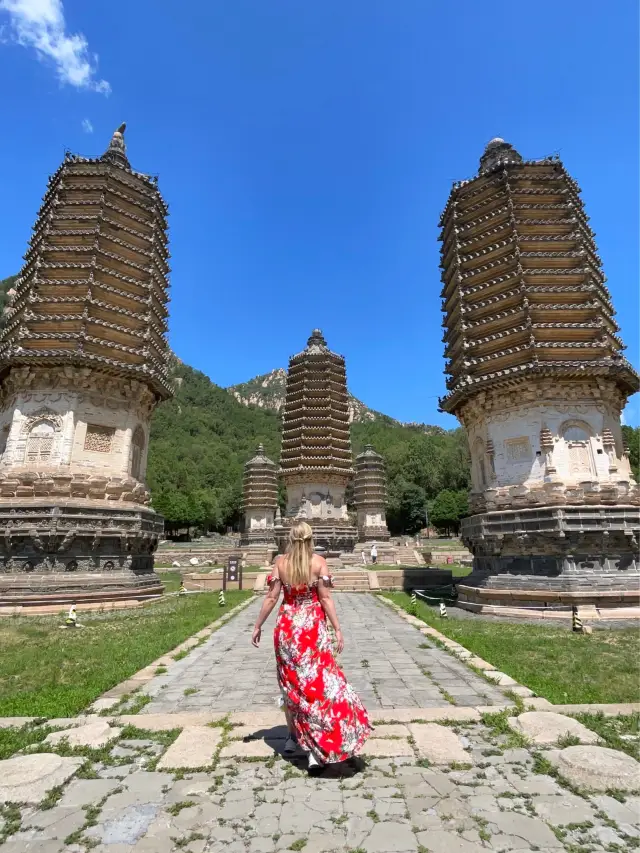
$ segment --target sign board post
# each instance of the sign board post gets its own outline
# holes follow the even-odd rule
[[[241,556],[230,556],[228,559],[227,565],[224,569],[223,574],[223,590],[226,591],[228,583],[239,583],[238,589],[242,590],[242,571]]]

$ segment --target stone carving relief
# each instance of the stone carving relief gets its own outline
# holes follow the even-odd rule
[[[529,461],[532,455],[531,446],[528,437],[517,437],[519,438],[507,439],[504,442],[506,457],[508,461],[517,463]]]
[[[115,428],[91,424],[87,424],[87,427],[84,444],[84,450],[93,452],[110,453],[112,449],[113,439],[115,435]]]
[[[142,468],[142,463],[144,454],[145,442],[145,437],[144,432],[140,426],[137,426],[133,433],[131,445],[131,455],[130,468],[131,476],[137,480],[141,480]]]

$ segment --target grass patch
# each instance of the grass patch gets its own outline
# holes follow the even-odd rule
[[[216,593],[167,598],[139,609],[81,614],[80,620],[86,628],[76,631],[61,631],[59,617],[17,616],[0,620],[0,716],[43,716],[48,718],[74,716],[105,692],[175,647],[252,594],[246,591],[230,591],[227,595],[227,607],[223,610],[218,605]]]
[[[55,730],[44,725],[35,726],[32,722],[20,728],[0,728],[0,760],[8,758],[16,753],[26,749],[32,745],[41,743],[50,732]]]
[[[433,608],[419,601],[416,608],[417,617],[460,644],[554,704],[640,702],[640,681],[637,677],[637,661],[640,657],[640,632],[635,628],[616,630],[599,630],[591,635],[577,635],[568,630],[545,626],[484,621],[480,619],[441,619]],[[387,597],[410,613],[410,596],[405,593],[387,593]]]
[[[596,714],[585,713],[576,715],[576,719],[588,728],[597,733],[606,743],[608,747],[625,752],[637,760],[640,760],[640,713],[615,717],[608,717],[601,713]]]

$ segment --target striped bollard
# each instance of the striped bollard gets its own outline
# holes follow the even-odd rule
[[[580,618],[578,612],[578,608],[575,604],[572,607],[572,631],[578,633],[584,633],[582,620]]]
[[[224,591],[220,590],[218,601],[220,607],[225,607],[226,604],[225,599]]]
[[[411,598],[411,605],[414,609],[417,605],[417,596],[415,591],[412,591]]]
[[[439,613],[440,617],[444,618],[448,618],[448,615],[446,607],[445,602],[441,600],[439,608]]]

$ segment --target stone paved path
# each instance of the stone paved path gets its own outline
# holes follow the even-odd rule
[[[540,853],[626,853],[640,848],[640,796],[627,791],[640,786],[640,764],[621,753],[595,746],[566,746],[566,732],[583,743],[593,742],[594,733],[558,714],[535,713],[508,720],[515,707],[483,717],[471,704],[504,703],[504,695],[483,682],[454,657],[425,644],[421,633],[367,595],[336,596],[346,637],[345,669],[370,704],[375,730],[365,749],[366,766],[356,774],[335,767],[319,778],[308,777],[304,755],[285,759],[282,754],[286,733],[282,712],[272,706],[276,690],[270,642],[254,655],[247,641],[258,603],[252,605],[172,668],[171,676],[155,679],[150,686],[158,697],[138,715],[95,716],[48,723],[64,732],[47,736],[43,723],[31,724],[43,734],[31,748],[0,762],[0,852],[7,853],[248,853],[502,853],[536,850]],[[21,736],[7,731],[4,745]],[[442,690],[459,701],[451,705]]]
[[[284,760],[280,755],[284,731],[267,724],[266,740],[232,740],[257,726],[207,728],[208,733],[218,732],[218,747],[202,744],[198,757],[190,746],[182,756],[191,765],[199,760],[204,766],[190,770],[161,769],[168,761],[167,745],[175,733],[125,730],[110,746],[85,763],[78,776],[62,785],[39,805],[0,806],[0,849],[5,853],[131,853],[271,853],[290,850],[317,853],[494,853],[535,850],[541,853],[627,853],[640,845],[640,796],[574,793],[547,774],[534,771],[541,763],[534,750],[520,746],[510,736],[476,721],[452,725],[378,725],[370,749],[366,770],[349,778],[308,778],[300,760]],[[179,764],[180,738],[192,741],[201,729],[187,729],[169,748]],[[12,832],[2,846],[3,823]]]
[[[429,642],[388,608],[368,594],[342,593],[334,596],[345,640],[345,650],[340,660],[348,677],[368,708],[471,706],[505,704],[504,694],[472,672],[469,668]],[[250,646],[250,635],[260,604],[257,600],[164,675],[156,677],[144,690],[155,698],[142,713],[190,712],[209,710],[233,711],[254,708],[273,708],[279,692],[276,680],[272,638],[275,610],[264,629],[261,648],[257,651]]]

